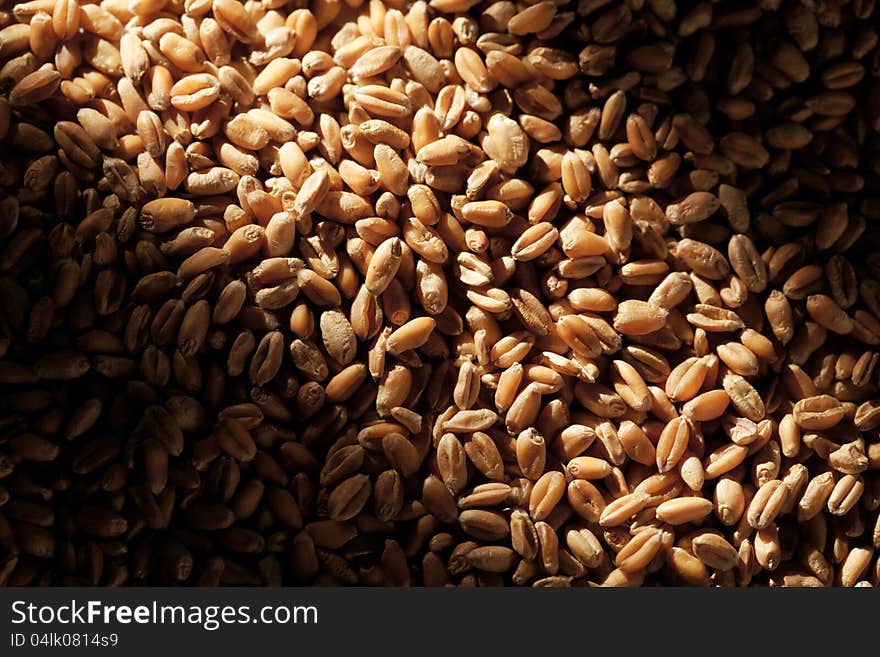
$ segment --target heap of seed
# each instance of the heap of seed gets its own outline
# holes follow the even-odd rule
[[[514,585],[873,585],[880,579],[880,255],[880,56],[874,0],[630,1],[328,0],[33,0],[0,8],[0,583],[22,585],[225,584]]]

